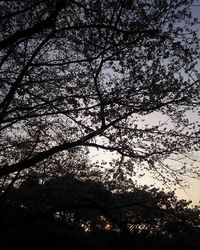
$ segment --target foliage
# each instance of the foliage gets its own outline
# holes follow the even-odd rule
[[[104,249],[130,249],[132,244],[141,248],[153,245],[152,249],[160,249],[178,242],[192,245],[196,250],[196,236],[199,231],[199,208],[190,209],[185,201],[177,201],[173,193],[166,193],[153,189],[132,187],[131,177],[147,170],[153,171],[156,177],[165,181],[179,181],[185,173],[199,175],[198,168],[184,165],[176,169],[165,164],[165,160],[171,157],[199,150],[199,122],[190,122],[188,112],[198,112],[200,100],[199,78],[198,65],[200,48],[197,27],[200,21],[192,16],[193,0],[172,1],[168,0],[101,0],[17,0],[13,1],[0,1],[0,186],[0,206],[1,232],[8,249],[18,245],[22,248],[36,249],[45,247],[45,242],[49,239],[49,248],[60,248],[66,244],[72,249],[80,249],[77,240],[87,249],[95,248]],[[113,159],[103,165],[90,161],[90,153],[95,148],[113,153]]]
[[[1,204],[1,213],[0,217],[1,225],[1,233],[6,243],[11,236],[12,241],[7,243],[7,249],[11,249],[13,243],[17,248],[19,241],[19,247],[23,249],[24,235],[26,235],[25,241],[29,245],[29,249],[39,249],[43,247],[47,239],[50,240],[49,249],[55,249],[56,245],[60,250],[63,245],[67,245],[69,249],[82,249],[80,244],[86,244],[87,249],[92,249],[98,245],[98,249],[124,249],[124,245],[117,245],[115,241],[124,242],[126,249],[132,249],[132,243],[138,250],[142,245],[144,249],[167,249],[173,247],[180,249],[187,246],[191,249],[197,249],[200,245],[199,239],[200,227],[200,211],[199,207],[188,208],[189,203],[183,200],[177,200],[173,193],[165,193],[156,189],[150,189],[146,187],[134,187],[133,191],[124,193],[107,191],[102,184],[87,180],[81,181],[68,174],[66,176],[49,180],[42,184],[37,183],[36,175],[24,181],[18,188],[12,188],[6,198]],[[34,242],[33,246],[29,243]]]
[[[199,78],[196,66],[199,56],[199,42],[196,31],[197,19],[192,17],[191,11],[193,0],[165,1],[107,1],[43,0],[39,1],[17,0],[15,1],[1,1],[0,6],[1,15],[0,28],[1,32],[0,43],[1,54],[0,71],[0,129],[1,133],[0,156],[1,165],[0,176],[5,178],[16,171],[19,175],[36,166],[41,166],[41,162],[59,158],[59,154],[68,156],[67,151],[76,148],[81,149],[87,153],[89,148],[95,147],[114,152],[124,158],[123,172],[131,176],[134,172],[134,167],[142,163],[144,167],[159,173],[160,178],[174,172],[167,166],[163,167],[160,163],[169,156],[199,149],[199,123],[191,123],[187,118],[187,110],[197,110],[199,103]],[[186,172],[184,167],[175,173],[175,178],[180,173]],[[156,118],[154,122],[149,122],[149,114]],[[198,174],[195,168],[187,169]]]

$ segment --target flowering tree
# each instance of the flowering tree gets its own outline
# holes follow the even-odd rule
[[[123,160],[122,173],[132,174],[136,165],[143,163],[149,168],[164,176],[174,173],[168,166],[156,165],[173,154],[178,154],[199,149],[199,124],[190,122],[187,118],[187,110],[197,111],[199,103],[199,77],[196,67],[199,56],[199,41],[197,36],[196,27],[198,20],[192,17],[191,11],[193,0],[169,1],[146,0],[128,1],[116,1],[59,0],[53,1],[47,0],[21,1],[0,1],[1,20],[0,25],[1,32],[0,39],[0,132],[0,159],[1,163],[0,174],[3,185],[8,177],[16,178],[34,168],[40,170],[43,163],[49,166],[55,159],[60,161],[69,156],[69,150],[77,150],[86,155],[88,148],[96,147],[114,152],[121,157],[117,165]],[[151,114],[157,116],[155,123],[149,123],[144,119]],[[188,169],[181,168],[182,173]],[[175,172],[175,178],[179,174]]]

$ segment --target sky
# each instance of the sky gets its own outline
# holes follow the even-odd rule
[[[147,171],[145,171],[145,175],[143,177],[139,177],[133,176],[133,181],[137,183],[139,185],[149,185],[147,186],[153,185],[160,188],[160,189],[164,189],[166,192],[171,191],[175,191],[176,196],[180,199],[190,200],[192,201],[192,205],[200,205],[200,179],[197,179],[186,176],[183,176],[183,180],[180,184],[174,185],[166,183],[167,184],[163,184],[163,182],[159,181],[154,178],[154,174]],[[96,163],[97,161],[101,162],[102,161],[109,162],[114,155],[114,153],[113,152],[111,156],[111,153],[104,150],[98,149],[98,150],[93,148],[90,152],[90,158],[91,162]],[[196,152],[198,153],[193,153],[193,157],[197,159],[196,163],[200,168],[200,152]],[[142,172],[144,172],[143,169]]]
[[[193,205],[200,205],[200,177],[199,179],[191,178],[186,176],[184,177],[185,183],[188,187],[186,187],[182,185],[171,186],[171,190],[176,189],[175,193],[179,199],[182,199],[191,200]],[[141,184],[145,184],[149,185],[154,184],[159,187],[163,188],[167,191],[170,189],[168,188],[160,182],[156,181],[152,174],[148,173],[146,173],[146,175],[138,180]],[[193,7],[192,8],[192,14],[200,20],[200,0],[196,0]],[[200,152],[196,152],[191,155],[196,160],[194,166],[195,166],[199,167],[199,171],[200,173]],[[200,123],[200,117],[197,112],[196,114],[192,112],[188,114],[191,121],[196,121]],[[199,32],[199,38],[200,36],[200,25],[196,25]],[[199,64],[197,69],[198,69],[200,73],[200,64]],[[189,158],[188,160],[188,166],[190,163]]]
[[[179,198],[182,198],[192,200],[195,205],[199,204],[200,206],[200,180],[192,178],[186,178],[187,183],[188,181],[189,187],[184,189],[180,187],[176,192]],[[195,0],[195,4],[192,8],[192,14],[200,20],[200,2],[199,0]],[[197,113],[190,113],[191,119],[196,120],[200,123],[200,115],[199,117]],[[200,152],[199,152],[195,154],[196,158],[196,164],[199,168],[199,172],[200,170]],[[197,28],[199,32],[199,38],[200,36],[200,25],[198,25]],[[200,71],[200,64],[198,67],[199,73]]]

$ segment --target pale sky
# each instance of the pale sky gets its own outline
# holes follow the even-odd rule
[[[181,199],[192,200],[193,204],[195,205],[199,204],[200,206],[200,180],[188,177],[184,177],[185,181],[188,185],[190,187],[185,187],[180,185],[172,186],[170,186],[171,190],[165,186],[160,182],[156,181],[154,177],[153,179],[153,174],[151,173],[146,172],[145,176],[141,178],[137,178],[133,177],[133,179],[137,180],[138,183],[143,185],[147,185],[156,184],[154,185],[167,190],[165,191],[171,191],[175,189],[176,187],[176,194],[180,200]],[[91,149],[90,158],[92,162],[101,161],[105,161],[109,162],[113,156],[114,155],[110,153],[103,150],[101,150]],[[197,0],[195,4],[192,9],[194,16],[199,18],[200,20],[200,0]],[[188,118],[189,118],[191,122],[196,121],[200,123],[200,117],[197,113],[192,112],[188,113]],[[196,159],[194,166],[199,167],[199,172],[200,170],[200,152],[197,152],[193,154],[192,153],[191,157]],[[153,124],[156,120],[160,120],[160,118],[158,114],[156,114],[156,115],[158,119],[154,119],[156,118],[154,116],[149,118],[151,123]],[[199,29],[199,35],[200,33],[200,27],[197,26],[197,29]],[[188,158],[188,166],[190,165],[190,161]],[[174,163],[170,162],[170,164],[176,164],[174,161]],[[200,65],[199,67],[199,73],[200,71]]]
[[[176,189],[176,194],[180,200],[181,199],[192,200],[194,205],[198,205],[200,201],[200,180],[188,177],[189,176],[183,176],[184,182],[179,185],[174,186],[170,182],[165,185],[161,182],[157,181],[154,177],[153,173],[146,171],[142,167],[136,169],[137,174],[139,172],[143,173],[146,172],[144,176],[139,178],[133,175],[133,180],[142,185],[150,185],[154,184],[157,187],[163,188],[167,191],[171,191]],[[170,167],[175,168],[180,165],[186,160],[188,169],[193,162],[193,166],[200,169],[200,151],[198,152],[189,152],[188,157],[182,158],[184,159],[169,160],[165,163],[169,164]],[[99,150],[92,148],[90,152],[90,160],[93,162],[99,161],[99,162],[103,161],[108,162],[114,157],[118,157],[116,153],[111,153],[107,151],[99,149]],[[138,126],[143,126],[147,121],[151,125],[158,125],[160,121],[164,122],[170,119],[167,115],[162,115],[158,112],[149,115],[147,115],[146,118],[142,116],[141,118],[145,120],[142,124],[142,122],[138,123]],[[200,117],[197,112],[187,112],[187,116],[190,122],[198,122],[200,125]],[[171,128],[170,120],[168,123],[169,128]],[[190,175],[189,170],[185,175]],[[190,187],[186,187],[186,185],[189,186]]]
[[[134,176],[133,175],[133,180],[142,185],[150,185],[154,184],[157,187],[163,188],[167,191],[171,191],[176,189],[175,194],[176,192],[177,197],[180,199],[192,200],[192,204],[195,205],[200,205],[200,179],[191,178],[186,176],[184,177],[185,183],[185,184],[189,186],[190,187],[186,187],[183,182],[181,185],[172,186],[170,183],[170,189],[169,186],[163,184],[163,183],[158,181],[154,178],[152,173],[146,172],[146,174],[142,177],[138,178]],[[99,150],[93,148],[90,154],[90,158],[92,162],[101,161],[109,162],[114,155],[114,153],[107,152],[104,150],[99,149]],[[194,154],[197,159],[196,164],[200,167],[200,152]],[[143,172],[142,168],[140,172]]]

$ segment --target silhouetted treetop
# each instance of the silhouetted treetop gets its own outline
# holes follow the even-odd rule
[[[154,188],[138,187],[133,184],[133,177],[140,177],[147,171],[154,172],[154,177],[165,182],[179,183],[185,174],[199,178],[199,166],[189,166],[180,161],[181,165],[166,164],[166,160],[186,155],[191,152],[199,151],[200,141],[199,120],[193,121],[191,113],[199,114],[200,95],[199,72],[199,38],[198,30],[199,20],[191,13],[197,0],[153,0],[149,1],[143,0],[16,0],[14,1],[0,1],[0,200],[0,234],[2,238],[1,245],[6,244],[6,249],[73,249],[134,249],[185,249],[199,249],[199,207],[189,207],[189,203],[183,200],[177,200],[173,192],[167,193]],[[100,162],[95,162],[91,156],[97,148]],[[104,152],[111,152],[107,162]]]
[[[98,242],[101,239],[106,245],[111,244],[110,249],[123,249],[123,246],[115,246],[115,241],[118,237],[122,240],[130,240],[127,246],[130,250],[131,244],[135,244],[136,250],[142,243],[145,249],[150,249],[147,241],[152,241],[154,248],[164,246],[168,244],[176,244],[178,250],[181,246],[180,239],[187,244],[191,244],[192,249],[198,249],[199,241],[200,211],[198,207],[188,208],[189,202],[182,200],[177,200],[173,192],[167,193],[154,188],[140,187],[135,187],[133,191],[124,193],[108,190],[101,184],[93,181],[82,181],[75,178],[71,174],[66,176],[49,180],[42,184],[35,181],[30,177],[17,188],[12,188],[6,198],[1,204],[1,228],[6,241],[9,236],[9,232],[19,231],[12,235],[13,243],[25,233],[30,241],[34,239],[39,244],[43,244],[43,237],[54,237],[55,241],[51,247],[56,245],[68,244],[70,248],[79,242],[69,242],[69,237],[77,237],[78,241],[85,237],[86,238],[90,235],[91,239],[86,239],[87,244],[95,244],[90,242],[92,239]],[[106,249],[103,246],[99,249]]]
[[[178,182],[186,172],[198,177],[199,173],[197,167],[183,166],[177,169],[165,164],[164,160],[182,154],[199,150],[199,121],[194,122],[189,119],[188,112],[198,112],[199,104],[199,74],[197,68],[199,57],[199,41],[196,27],[199,23],[198,19],[193,17],[191,10],[194,4],[192,0],[166,1],[112,1],[64,0],[19,1],[0,1],[0,82],[0,165],[1,185],[10,187],[19,179],[36,169],[40,173],[45,172],[50,176],[55,175],[57,169],[62,169],[62,173],[75,172],[79,174],[80,159],[82,155],[86,158],[91,149],[95,148],[115,153],[110,168],[110,178],[118,178],[122,180],[128,176],[137,175],[138,169],[154,171],[156,177],[163,180]],[[85,171],[93,171],[94,167],[83,164]],[[69,166],[77,166],[73,170]]]

